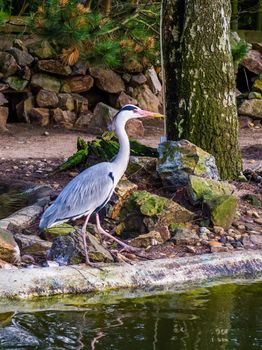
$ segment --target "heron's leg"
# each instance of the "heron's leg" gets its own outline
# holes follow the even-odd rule
[[[88,255],[86,239],[86,229],[89,219],[91,215],[92,214],[88,214],[86,217],[85,221],[82,227],[82,230],[81,230],[84,246],[85,256],[86,260],[86,264],[92,266],[92,264],[89,259]]]
[[[135,251],[133,252],[140,250],[127,244],[123,242],[109,233],[105,231],[102,227],[100,223],[99,215],[97,212],[96,217],[97,227],[99,232],[107,237],[111,238],[112,239],[118,243],[120,245],[126,250],[131,251]]]

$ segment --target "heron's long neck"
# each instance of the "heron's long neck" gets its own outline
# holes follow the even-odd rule
[[[119,123],[116,127],[116,134],[119,140],[120,148],[118,153],[113,163],[116,166],[119,173],[119,180],[121,177],[124,173],[127,167],[129,161],[130,151],[130,145],[129,141],[128,136],[125,130],[125,122],[121,122],[123,123]]]

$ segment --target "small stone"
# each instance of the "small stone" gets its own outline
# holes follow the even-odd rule
[[[24,254],[23,256],[22,254],[21,260],[23,263],[30,264],[34,264],[35,262],[35,260],[33,256],[32,255]]]
[[[49,136],[50,135],[48,131],[45,131],[43,134],[43,136]]]
[[[240,128],[250,128],[254,126],[253,122],[251,118],[247,116],[239,116],[239,120]]]
[[[262,225],[262,218],[258,218],[254,219],[254,222],[260,225]]]
[[[218,226],[214,226],[213,229],[214,233],[220,235],[221,236],[225,234],[225,231],[223,227]]]
[[[173,238],[174,242],[175,240],[176,245],[194,245],[199,242],[199,238],[197,234],[194,232],[188,229],[177,229]]]
[[[262,235],[252,235],[254,234],[250,235],[250,240],[258,249],[262,249]]]
[[[139,248],[147,248],[147,247],[156,245],[160,244],[164,242],[159,232],[155,231],[148,232],[150,233],[140,235],[137,237],[129,241],[129,244],[132,246]]]
[[[246,226],[245,228],[245,225],[241,224],[239,224],[235,227],[237,227],[237,229],[241,230],[245,230]]]
[[[190,253],[194,253],[195,255],[196,251],[196,248],[192,246],[186,246],[187,251]]]
[[[255,211],[253,211],[252,213],[252,217],[257,218],[255,219],[260,218],[260,215]]]

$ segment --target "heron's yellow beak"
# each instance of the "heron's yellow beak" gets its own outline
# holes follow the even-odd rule
[[[152,112],[144,110],[137,110],[134,112],[140,115],[139,117],[146,117],[153,118],[164,119],[164,115],[160,114],[161,113]]]

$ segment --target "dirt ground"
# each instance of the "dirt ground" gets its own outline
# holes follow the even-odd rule
[[[53,166],[58,165],[75,152],[76,148],[76,142],[78,135],[86,140],[92,140],[95,136],[87,133],[56,128],[44,128],[21,123],[19,124],[8,124],[9,133],[0,134],[0,177],[5,176],[6,169],[11,168],[8,175],[11,175],[14,180],[17,174],[21,180],[21,174],[15,166],[19,167],[20,161],[30,161],[34,163],[38,160],[51,161]],[[262,171],[262,128],[258,129],[242,129],[240,133],[240,145],[243,157],[244,164],[244,168]],[[149,146],[157,146],[161,138],[164,134],[163,126],[159,125],[150,125],[146,126],[145,137],[137,139]]]

